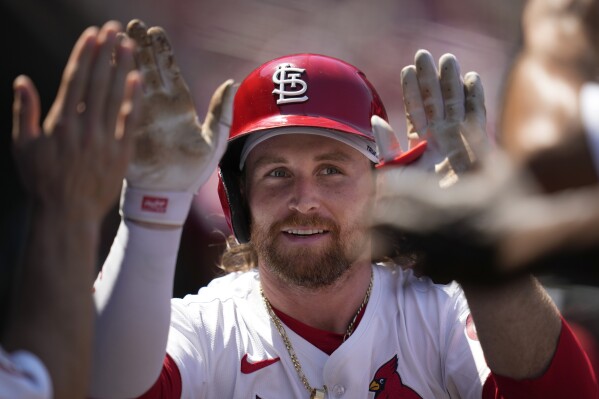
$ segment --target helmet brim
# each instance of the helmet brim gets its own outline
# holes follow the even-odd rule
[[[335,120],[319,116],[299,115],[274,115],[274,116],[263,118],[255,122],[246,124],[239,129],[239,133],[234,139],[259,131],[285,127],[304,127],[321,128],[334,130],[357,135],[370,141],[374,142],[373,136],[371,132],[363,132],[352,126]]]

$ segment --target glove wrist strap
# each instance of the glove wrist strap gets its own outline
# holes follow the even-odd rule
[[[189,192],[172,192],[137,188],[129,186],[125,182],[121,193],[120,212],[122,217],[133,220],[175,226],[180,226],[184,224],[190,209],[192,200],[194,195]]]

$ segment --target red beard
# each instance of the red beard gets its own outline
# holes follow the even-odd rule
[[[308,288],[319,288],[331,285],[341,277],[351,266],[353,253],[363,246],[355,245],[349,245],[341,238],[339,226],[332,220],[315,215],[307,216],[295,213],[286,218],[273,224],[269,227],[252,222],[251,242],[257,252],[259,260],[274,273],[285,282],[298,286]],[[299,245],[294,248],[283,247],[280,241],[284,238],[282,229],[295,227],[308,228],[312,227],[325,230],[330,243],[326,245],[320,245],[316,248],[307,245],[303,246]]]

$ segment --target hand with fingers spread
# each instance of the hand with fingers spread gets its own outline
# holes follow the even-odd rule
[[[52,206],[68,206],[74,212],[74,206],[84,207],[88,217],[100,220],[112,205],[120,186],[119,178],[124,176],[132,150],[132,132],[139,115],[139,102],[141,87],[139,74],[133,70],[133,44],[130,40],[117,43],[116,37],[121,25],[112,21],[99,31],[95,28],[87,29],[76,44],[66,67],[57,97],[41,128],[39,124],[40,112],[39,96],[33,83],[25,76],[18,77],[14,82],[15,93],[13,135],[15,157],[23,183],[36,200]],[[81,201],[71,202],[73,198],[86,197],[90,202]]]
[[[32,198],[31,221],[22,261],[18,288],[11,300],[11,316],[1,344],[9,351],[24,350],[35,355],[43,363],[43,367],[36,366],[29,379],[40,383],[35,392],[46,389],[57,397],[85,397],[90,370],[93,307],[89,284],[95,271],[102,219],[117,198],[132,152],[132,132],[140,114],[141,80],[134,68],[133,55],[134,43],[129,40],[118,42],[117,33],[121,28],[118,22],[108,22],[101,29],[89,28],[79,38],[67,63],[56,99],[41,128],[40,125],[40,100],[33,82],[25,76],[19,76],[14,83],[15,98],[14,102],[13,147],[17,168],[23,183]],[[45,367],[51,379],[50,388],[39,376]],[[30,397],[9,390],[9,397]],[[7,386],[1,374],[0,382],[2,393]]]
[[[230,115],[233,97],[232,80],[225,81],[214,93],[204,123],[199,122],[189,90],[174,59],[172,48],[164,30],[159,27],[147,28],[142,21],[134,20],[128,24],[127,35],[138,43],[135,61],[144,78],[142,119],[136,137],[136,152],[126,178],[126,187],[123,192],[122,211],[124,217],[136,221],[178,226],[182,225],[188,213],[193,196],[214,170],[226,147],[228,128],[222,124]]]
[[[462,79],[458,62],[452,54],[445,54],[440,58],[438,71],[430,52],[420,49],[415,56],[415,64],[404,67],[401,76],[410,150],[402,153],[398,140],[390,125],[380,118],[372,117],[372,124],[382,161],[377,167],[379,169],[377,179],[377,205],[375,213],[375,225],[380,233],[381,251],[404,263],[423,265],[418,251],[414,251],[414,243],[406,239],[407,235],[396,233],[403,229],[400,222],[418,213],[419,207],[407,209],[396,191],[398,182],[405,170],[385,167],[386,165],[409,164],[427,173],[418,173],[421,184],[431,184],[445,188],[457,182],[460,175],[471,168],[489,147],[486,132],[486,114],[482,84],[479,75],[471,71]],[[398,188],[405,191],[415,188],[411,186]]]
[[[436,171],[440,178],[440,185],[448,186],[456,182],[458,174],[468,170],[476,159],[487,146],[486,127],[486,115],[483,90],[479,75],[473,72],[466,74],[462,83],[459,64],[452,54],[444,54],[439,61],[439,71],[435,66],[433,58],[428,51],[420,50],[415,54],[415,64],[404,68],[401,75],[408,132],[408,137],[411,147],[423,140],[427,141],[427,150],[415,164],[423,168]]]

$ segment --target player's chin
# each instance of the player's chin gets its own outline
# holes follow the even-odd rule
[[[332,252],[332,245],[322,243],[318,244],[304,245],[281,243],[275,244],[273,253],[280,259],[285,259],[288,261],[298,265],[306,263],[309,264],[314,264],[314,262],[318,262],[321,258],[326,257]]]

